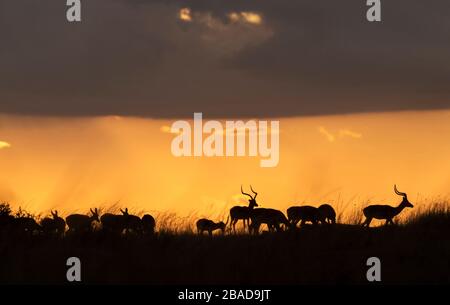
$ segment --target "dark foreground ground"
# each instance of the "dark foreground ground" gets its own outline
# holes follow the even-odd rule
[[[432,218],[420,219],[407,225],[364,229],[358,226],[340,225],[333,226],[305,227],[295,232],[264,234],[259,236],[237,235],[202,237],[190,234],[175,235],[166,233],[143,237],[134,236],[118,237],[106,236],[100,232],[84,236],[71,236],[61,239],[38,236],[16,238],[5,234],[0,235],[0,283],[66,283],[66,259],[73,256],[81,258],[82,283],[120,284],[124,283],[143,284],[295,284],[366,283],[367,258],[375,256],[381,259],[382,283],[450,283],[450,219],[447,214]]]

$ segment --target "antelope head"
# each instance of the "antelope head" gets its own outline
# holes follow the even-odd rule
[[[218,227],[222,232],[222,234],[225,234],[226,224],[222,221],[218,223]]]
[[[99,217],[98,210],[96,207],[94,210],[90,209],[90,211],[92,214],[91,219],[98,222],[99,221]]]
[[[253,190],[251,186],[250,186],[252,193],[253,191],[254,196],[251,195],[247,193],[243,192],[242,185],[241,186],[241,192],[242,194],[250,197],[249,202],[249,208],[258,207],[258,204],[256,202],[257,193]]]
[[[397,195],[403,196],[403,199],[400,205],[405,206],[403,207],[408,207],[412,208],[413,206],[408,200],[407,195],[406,193],[400,192],[398,190],[395,184],[394,186],[394,190]]]
[[[125,208],[125,210],[120,209],[120,211],[124,216],[128,216],[129,215],[128,210],[128,208]]]
[[[53,211],[55,212],[51,211],[51,214],[55,220],[56,219],[58,218],[58,214],[57,210]]]

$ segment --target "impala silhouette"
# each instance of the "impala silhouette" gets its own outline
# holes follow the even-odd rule
[[[321,220],[320,218],[320,221],[324,224],[335,224],[336,222],[336,213],[332,206],[328,204],[323,204],[318,207],[318,208]]]
[[[253,190],[251,186],[250,187],[251,191],[253,192],[254,196],[251,195],[247,193],[243,192],[242,185],[241,188],[241,193],[249,197],[249,203],[248,207],[242,206],[235,206],[230,209],[230,216],[231,220],[230,225],[233,229],[234,232],[236,223],[240,220],[243,220],[244,225],[244,229],[248,226],[250,217],[251,217],[251,212],[254,208],[258,206],[257,201],[256,203],[256,198],[258,194]]]
[[[305,205],[307,206],[294,206],[287,209],[287,213],[289,222],[294,226],[296,226],[299,221],[301,226],[302,225],[309,221],[310,222],[314,225],[318,224],[321,220],[322,218],[319,209],[315,207]]]
[[[216,223],[212,220],[206,219],[202,218],[204,219],[199,219],[196,223],[197,230],[199,235],[203,234],[204,231],[207,231],[210,236],[212,236],[213,231],[219,229],[223,232],[221,233],[224,234],[225,232],[226,225],[223,221]]]
[[[57,211],[51,211],[51,214],[53,218],[48,217],[44,218],[41,222],[42,231],[47,234],[50,234],[63,235],[65,231],[66,223],[63,218],[59,217]]]
[[[396,194],[403,197],[402,202],[396,207],[391,206],[387,205],[371,205],[363,209],[363,213],[366,218],[362,225],[369,227],[370,224],[373,218],[381,220],[386,220],[385,225],[390,224],[394,224],[393,219],[396,216],[405,208],[408,207],[412,208],[413,206],[408,200],[406,193],[400,192],[397,189],[396,185],[394,185],[394,190]]]
[[[258,208],[251,211],[251,216],[250,233],[258,234],[261,224],[266,224],[269,230],[269,232],[273,232],[275,229],[278,233],[281,229],[281,224],[283,224],[288,228],[293,227],[286,217],[281,211],[274,209]]]
[[[155,231],[156,222],[153,216],[149,214],[145,214],[142,218],[141,220],[143,233],[148,234],[153,234]]]
[[[88,232],[92,231],[92,222],[97,221],[99,221],[99,217],[98,210],[96,207],[94,210],[90,209],[90,211],[92,215],[91,216],[79,214],[75,214],[69,215],[66,219],[67,226],[69,227],[69,232]]]

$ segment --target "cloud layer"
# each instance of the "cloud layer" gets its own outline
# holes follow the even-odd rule
[[[450,5],[449,1],[435,0],[432,6],[422,1],[383,1],[381,24],[365,21],[366,1],[282,0],[191,1],[161,0],[110,0],[82,1],[82,23],[68,23],[65,19],[65,1],[44,1],[22,0],[2,2],[0,13],[0,112],[39,115],[131,115],[160,118],[191,117],[193,112],[200,111],[209,117],[282,116],[421,109],[450,108],[450,103],[449,18]]]

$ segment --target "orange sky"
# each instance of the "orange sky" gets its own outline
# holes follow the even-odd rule
[[[425,198],[450,195],[450,111],[430,111],[349,115],[280,119],[280,161],[276,168],[260,168],[260,157],[225,157],[177,158],[172,155],[170,149],[174,135],[163,131],[174,121],[115,117],[79,118],[59,118],[0,116],[0,200],[8,201],[15,207],[21,206],[33,212],[48,212],[50,208],[66,213],[76,211],[86,213],[89,207],[111,205],[120,200],[119,206],[146,212],[171,211],[184,216],[195,210],[197,215],[217,218],[232,205],[245,203],[239,195],[240,184],[247,188],[250,183],[259,193],[257,200],[261,206],[285,209],[291,205],[305,203],[316,205],[325,202],[332,202],[339,212],[347,212],[367,201],[394,204],[398,203],[400,198],[393,193],[393,183],[397,184],[400,191],[408,192],[411,203],[419,202]],[[204,121],[209,116],[204,113]]]

